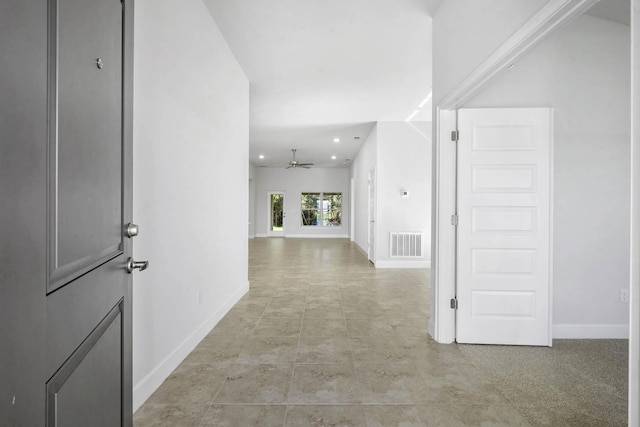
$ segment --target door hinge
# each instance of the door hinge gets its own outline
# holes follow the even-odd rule
[[[458,226],[458,214],[453,214],[451,217],[451,225],[456,226]]]
[[[458,142],[459,138],[459,131],[457,130],[451,132],[451,141],[454,142]]]
[[[450,300],[450,308],[456,310],[458,309],[458,304],[457,297],[456,299],[455,297]]]

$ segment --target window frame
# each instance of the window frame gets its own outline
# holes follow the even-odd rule
[[[320,192],[314,191],[316,192],[300,192],[300,219],[301,227],[309,227],[331,229],[338,229],[342,228],[342,215],[343,211],[342,206],[343,196],[343,192],[339,191],[334,191]],[[325,195],[340,195],[340,203],[339,208],[330,208],[325,211],[324,205]],[[306,195],[318,196],[317,208],[313,209],[303,206],[303,197]],[[339,212],[340,224],[338,225],[330,225],[332,224],[325,225],[325,215],[331,215],[331,212]],[[305,211],[316,211],[316,224],[304,224],[303,217]]]

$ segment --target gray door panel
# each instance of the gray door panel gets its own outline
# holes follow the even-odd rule
[[[123,297],[127,288],[127,278],[124,273],[124,257],[120,256],[114,260],[92,271],[49,295],[46,300],[46,323],[47,327],[46,352],[46,373],[49,378],[56,372],[69,356],[84,340],[107,314]]]
[[[122,6],[119,0],[57,0],[57,13],[52,19],[51,50],[56,52],[57,61],[50,65],[53,77],[50,82],[54,96],[50,108],[50,229],[50,255],[51,275],[50,292],[121,252],[122,234],[122,147],[120,143],[122,131]]]
[[[96,330],[79,349],[63,366],[57,375],[47,385],[47,418],[50,425],[63,426],[78,426],[107,427],[121,425],[122,420],[121,389],[118,381],[104,381],[105,372],[116,378],[122,376],[121,361],[122,344],[121,339],[122,318],[119,304],[103,321]]]

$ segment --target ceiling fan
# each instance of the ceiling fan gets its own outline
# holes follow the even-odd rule
[[[296,160],[295,155],[297,150],[296,149],[292,149],[293,157],[292,161],[289,162],[289,166],[286,167],[286,169],[299,167],[308,169],[315,164],[311,163],[300,163]]]

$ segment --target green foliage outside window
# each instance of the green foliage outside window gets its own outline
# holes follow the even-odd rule
[[[341,209],[342,197],[341,193],[324,193],[323,198],[323,225],[330,226],[341,226]]]
[[[319,217],[318,209],[321,195],[320,193],[302,193],[301,200],[301,209],[302,225],[307,226],[313,226],[318,225],[318,221]]]
[[[341,225],[341,211],[342,197],[341,193],[302,193],[301,198],[301,220],[303,226],[323,226],[328,227]]]
[[[272,230],[282,230],[283,226],[283,206],[284,196],[281,194],[271,194],[271,217],[272,225],[271,223]]]

